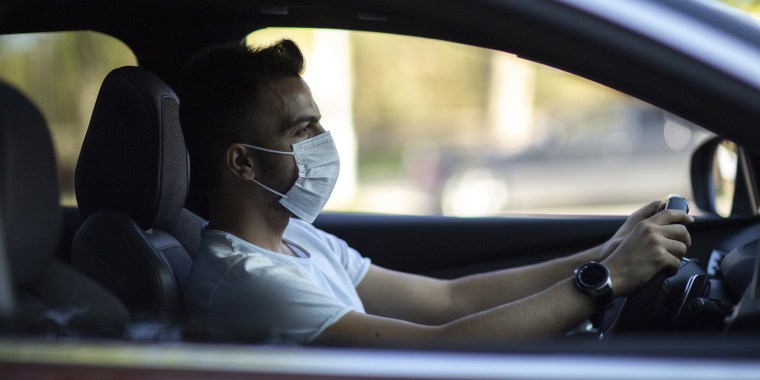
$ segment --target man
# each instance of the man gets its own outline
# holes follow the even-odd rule
[[[294,42],[285,39],[271,46],[255,50],[241,45],[217,47],[195,58],[183,71],[181,120],[191,158],[193,174],[202,183],[209,202],[209,218],[185,293],[189,312],[208,326],[212,335],[226,339],[262,339],[275,342],[318,343],[373,346],[413,344],[496,342],[518,339],[537,339],[559,336],[607,305],[613,296],[627,296],[664,268],[676,268],[691,242],[684,224],[694,220],[683,212],[668,210],[655,214],[656,201],[635,212],[606,244],[574,255],[539,264],[443,281],[376,267],[336,237],[318,230],[310,224],[324,206],[337,178],[339,160],[332,139],[319,122],[321,115],[306,83],[302,80],[303,58]],[[598,284],[590,286],[573,272],[580,267]]]

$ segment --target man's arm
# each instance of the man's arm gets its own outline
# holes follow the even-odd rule
[[[357,289],[368,313],[423,324],[443,324],[465,316],[524,298],[545,290],[573,275],[573,270],[582,264],[592,260],[600,262],[616,249],[624,238],[628,236],[636,225],[654,213],[660,201],[655,201],[641,208],[630,216],[617,232],[607,243],[574,255],[531,265],[463,277],[455,280],[440,280],[398,272],[373,265]],[[389,297],[390,294],[398,294],[404,297]]]
[[[442,280],[395,271],[372,265],[357,289],[367,312],[374,315],[400,319],[421,324],[434,325],[444,324],[459,318],[527,297],[547,289],[561,281],[570,278],[575,268],[584,263],[596,258],[592,250],[571,256],[538,264],[468,276],[453,280]]]
[[[401,344],[429,344],[451,342],[475,342],[502,341],[508,339],[536,339],[557,336],[590,316],[596,307],[591,297],[576,289],[568,273],[565,279],[536,294],[485,310],[470,314],[462,307],[450,282],[403,274],[374,267],[357,289],[369,313],[379,315],[367,315],[355,312],[347,314],[320,335],[317,342],[366,345]],[[615,244],[616,250],[603,261],[609,268],[615,296],[628,296],[665,267],[677,268],[690,243],[690,238],[684,224],[692,221],[691,217],[680,211],[667,210],[636,224],[621,244]],[[497,292],[502,289],[477,288],[470,283],[471,293]],[[471,279],[493,284],[501,281]]]
[[[442,325],[434,326],[419,324],[403,320],[355,312],[347,314],[323,332],[314,343],[364,346],[423,346],[437,344],[497,343],[512,340],[523,340],[555,337],[586,319],[594,312],[596,305],[592,298],[577,289],[571,280],[565,280],[540,293],[518,301],[464,317]],[[388,297],[401,298],[403,294]]]
[[[575,269],[586,262],[593,261],[602,262],[614,252],[626,237],[630,235],[638,224],[653,215],[656,211],[660,201],[652,201],[631,214],[613,236],[604,244],[570,256],[532,265],[465,277],[454,281],[450,284],[453,294],[452,298],[460,302],[467,302],[465,306],[459,305],[459,311],[464,315],[480,311],[536,294],[573,275]]]

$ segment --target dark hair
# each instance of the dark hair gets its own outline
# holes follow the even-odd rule
[[[304,63],[303,55],[297,45],[291,40],[283,39],[269,46],[261,47],[251,47],[241,43],[214,46],[197,54],[187,62],[182,70],[179,90],[180,104],[180,119],[191,161],[191,172],[194,180],[206,190],[215,185],[218,177],[214,166],[222,159],[224,150],[232,143],[241,142],[256,144],[259,139],[255,130],[258,89],[268,82],[288,76],[299,76],[303,73]]]

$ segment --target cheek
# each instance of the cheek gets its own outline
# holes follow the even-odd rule
[[[288,156],[281,160],[280,159],[281,165],[279,173],[285,182],[286,180],[290,186],[296,181],[298,174],[298,169],[294,159],[292,156]]]
[[[287,188],[288,189],[295,183],[298,173],[298,169],[292,156],[279,156],[270,158],[265,164],[264,177],[270,180],[275,185],[281,189]]]

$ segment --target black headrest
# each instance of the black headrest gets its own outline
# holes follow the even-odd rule
[[[0,83],[0,209],[2,213],[2,232],[6,240],[6,249],[14,283],[22,285],[37,279],[52,259],[57,245],[60,231],[60,213],[57,174],[54,151],[51,139],[45,120],[37,108],[20,92],[4,83]]]
[[[135,67],[123,67],[114,70],[105,78],[97,98],[93,113],[78,161],[75,176],[76,195],[80,212],[84,218],[101,209],[116,209],[130,216],[142,229],[146,230],[177,215],[182,209],[185,201],[189,179],[188,158],[179,122],[179,101],[174,91],[158,77],[141,68]]]

